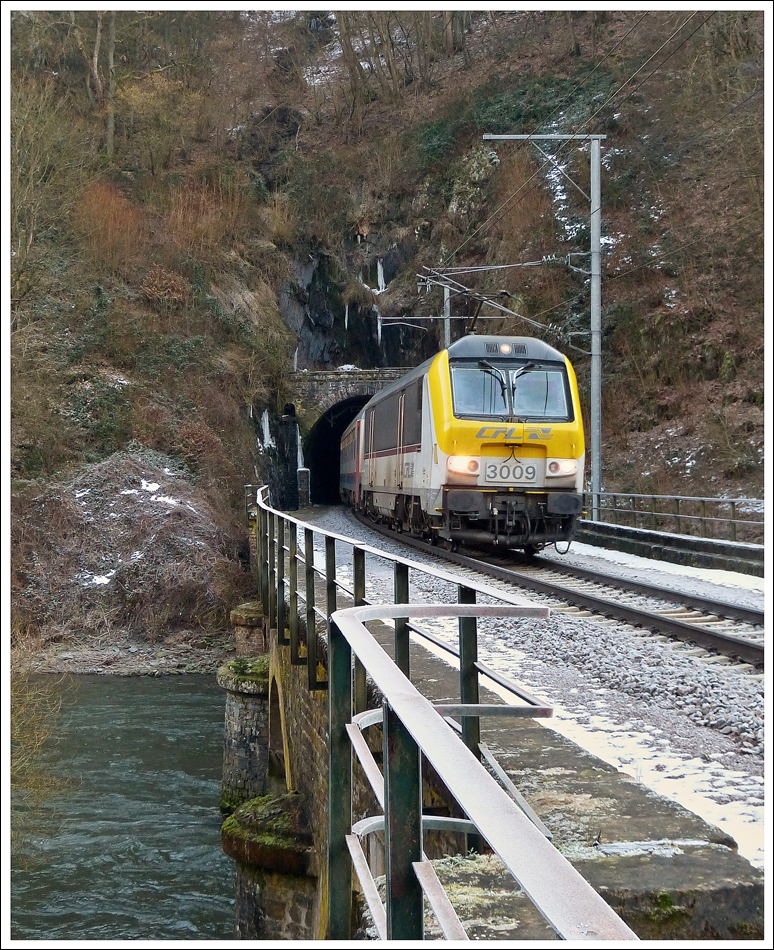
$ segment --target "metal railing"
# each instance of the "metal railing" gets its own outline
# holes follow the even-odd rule
[[[671,496],[610,492],[602,492],[597,495],[597,504],[594,509],[600,522],[648,530],[739,542],[760,544],[763,540],[764,522],[763,518],[764,502],[758,499],[738,498],[733,499],[684,496]],[[584,508],[592,511],[592,495],[588,492],[584,497]]]
[[[351,939],[353,872],[357,875],[378,933],[384,939],[423,939],[423,895],[427,898],[446,939],[465,939],[465,932],[423,850],[424,831],[463,832],[474,843],[479,835],[496,852],[558,936],[570,939],[637,939],[633,933],[550,842],[550,835],[480,739],[480,716],[548,717],[552,709],[477,660],[477,617],[549,617],[548,608],[526,606],[495,589],[383,551],[308,524],[269,507],[265,487],[246,504],[254,531],[261,600],[278,643],[289,647],[291,664],[307,664],[309,690],[328,690],[329,735],[328,818],[328,873],[329,939]],[[412,632],[459,657],[459,702],[434,707],[410,682],[410,644]],[[455,819],[422,815],[422,769],[425,762],[431,765],[467,817]],[[456,585],[458,605],[408,604],[410,569]],[[394,605],[369,605],[366,600],[366,554],[394,564]],[[353,823],[352,754],[356,756],[383,812]],[[382,904],[360,841],[378,830],[385,837],[386,908]],[[420,618],[459,618],[459,650],[415,623]],[[511,692],[517,704],[480,704],[479,677],[483,674]],[[364,625],[371,620],[394,624],[392,660]],[[352,549],[352,587],[337,579],[336,542]],[[383,730],[383,773],[370,751],[362,731],[377,726]],[[321,620],[327,624],[327,679],[321,678],[320,633]],[[383,698],[381,707],[368,709],[367,674]],[[323,536],[324,568],[314,564],[314,535]],[[499,600],[494,606],[476,605],[477,593]],[[317,586],[324,590],[325,609],[315,604]],[[300,603],[306,620],[304,638],[299,621]],[[339,595],[355,606],[338,609]],[[481,761],[482,756],[500,781],[499,785]],[[303,565],[304,584],[299,590],[299,568]],[[298,542],[300,530],[304,538],[303,553]]]

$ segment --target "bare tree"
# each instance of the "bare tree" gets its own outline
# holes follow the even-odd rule
[[[52,83],[42,83],[22,75],[15,79],[11,87],[10,166],[11,171],[10,208],[11,243],[11,294],[13,308],[33,290],[43,273],[45,258],[52,246],[46,239],[60,224],[92,162],[87,145],[67,110],[70,103],[57,98]]]
[[[112,161],[114,153],[115,125],[115,98],[116,88],[115,65],[116,19],[114,10],[108,13],[107,60],[107,91],[105,104],[106,108],[106,121],[105,150],[108,158]]]
[[[96,27],[94,43],[90,51],[88,50],[79,25],[76,19],[76,12],[71,12],[71,22],[75,39],[85,61],[88,73],[87,88],[90,98],[94,97],[99,107],[103,105],[104,98],[103,85],[99,70],[99,55],[101,43],[103,12],[96,13]]]
[[[367,78],[360,61],[360,57],[356,54],[353,44],[353,38],[354,18],[352,13],[340,12],[335,15],[338,23],[343,56],[349,79],[352,98],[351,115],[358,111],[363,101],[367,83]]]

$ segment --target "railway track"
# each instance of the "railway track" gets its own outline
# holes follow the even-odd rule
[[[700,652],[707,652],[763,671],[764,664],[764,612],[717,601],[713,601],[663,588],[569,565],[550,564],[538,557],[528,564],[519,564],[497,555],[483,555],[479,552],[443,550],[419,539],[399,533],[355,514],[359,521],[382,534],[416,549],[493,578],[559,599],[569,606],[554,608],[625,622],[637,628],[684,642]]]

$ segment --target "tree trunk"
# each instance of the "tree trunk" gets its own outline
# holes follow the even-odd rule
[[[453,11],[446,11],[444,14],[444,34],[445,52],[447,58],[452,58],[454,51],[454,17],[455,15]]]
[[[114,153],[115,123],[115,66],[114,62],[115,46],[115,11],[109,11],[107,43],[107,61],[108,71],[106,105],[106,152],[108,159],[112,161]]]
[[[358,109],[363,99],[365,83],[365,75],[359,60],[352,45],[352,23],[349,13],[339,12],[337,15],[343,56],[349,77],[352,96],[352,114]]]
[[[399,92],[399,82],[395,58],[391,27],[391,14],[387,12],[375,12],[371,14],[380,38],[381,48],[385,57],[385,61],[392,88],[392,94],[397,100]]]
[[[581,51],[580,46],[575,33],[572,11],[567,11],[566,14],[570,32],[571,40],[571,55],[578,57]]]
[[[430,83],[430,74],[432,55],[432,12],[423,11],[415,13],[416,32],[417,36],[416,43],[419,74],[423,85],[427,87]]]
[[[102,33],[102,26],[103,12],[97,13],[97,21],[95,41],[91,61],[91,77],[98,105],[102,107],[104,100],[104,91],[99,71],[99,56]]]

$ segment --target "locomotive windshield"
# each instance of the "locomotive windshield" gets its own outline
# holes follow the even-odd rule
[[[485,418],[492,417],[502,420],[545,420],[566,421],[571,419],[564,367],[556,365],[540,365],[533,362],[519,364],[499,362],[495,364],[483,359],[477,363],[451,364],[454,413],[458,418]]]

